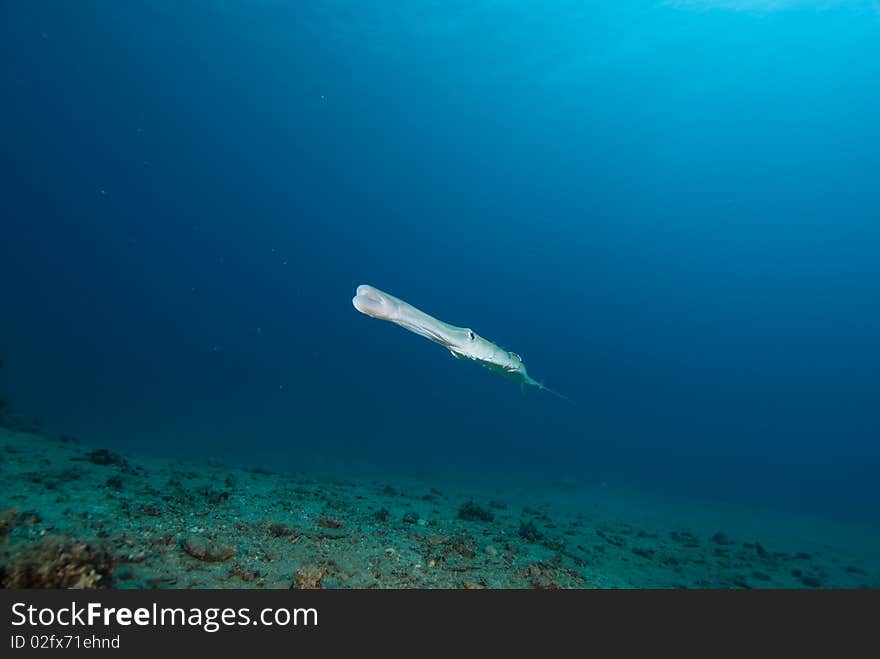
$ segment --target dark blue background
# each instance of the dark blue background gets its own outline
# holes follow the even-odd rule
[[[3,62],[0,344],[2,389],[17,409],[40,417],[49,430],[140,452],[307,466],[445,471],[485,478],[574,478],[874,519],[880,509],[880,347],[880,16],[870,3],[801,3],[723,2],[727,9],[694,11],[691,4],[641,1],[600,3],[120,2],[5,2],[0,17]],[[423,339],[356,313],[349,301],[359,283],[372,283],[453,324],[466,325],[523,356],[532,375],[578,401],[575,407],[458,361]]]

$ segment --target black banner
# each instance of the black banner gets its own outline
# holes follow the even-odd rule
[[[103,650],[133,655],[158,652],[259,652],[344,651],[379,653],[405,651],[410,654],[432,648],[458,652],[480,648],[495,653],[525,650],[542,653],[564,649],[581,654],[597,651],[679,651],[690,648],[704,653],[736,648],[746,651],[775,649],[781,651],[825,649],[839,655],[842,650],[876,648],[875,630],[880,601],[877,591],[354,591],[49,591],[1,590],[5,634],[3,656],[53,650],[61,652]]]

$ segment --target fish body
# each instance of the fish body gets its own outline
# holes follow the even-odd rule
[[[529,376],[522,359],[518,354],[505,349],[479,335],[470,328],[455,326],[439,320],[396,297],[369,285],[359,285],[352,303],[357,310],[371,317],[391,322],[443,346],[456,358],[474,361],[485,367],[524,385],[534,386],[568,400],[565,396],[551,390]]]

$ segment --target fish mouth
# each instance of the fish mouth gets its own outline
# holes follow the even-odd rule
[[[353,306],[360,312],[374,318],[392,322],[408,330],[444,346],[456,353],[461,352],[457,347],[464,342],[460,336],[465,330],[450,326],[430,316],[395,297],[369,285],[361,285],[357,287],[356,294],[352,301]]]
[[[375,318],[387,320],[391,319],[391,315],[394,305],[387,295],[372,286],[366,285],[359,285],[356,290],[356,294],[352,301],[354,307],[360,312]]]

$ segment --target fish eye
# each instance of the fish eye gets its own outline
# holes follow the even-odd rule
[[[473,331],[472,330],[468,330],[468,336],[471,341],[472,341],[475,339],[475,335]]]

